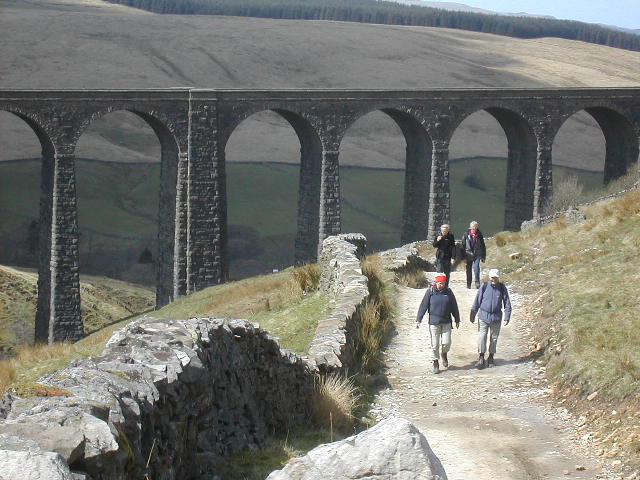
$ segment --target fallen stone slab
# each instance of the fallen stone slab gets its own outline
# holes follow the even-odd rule
[[[268,476],[266,480],[346,480],[357,479],[394,480],[447,480],[444,468],[429,446],[428,441],[412,423],[402,418],[394,417],[384,420],[368,430],[340,441],[318,446],[304,456],[290,460],[284,468],[273,472]]]

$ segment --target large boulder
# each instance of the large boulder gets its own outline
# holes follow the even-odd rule
[[[337,442],[322,445],[312,450],[302,457],[292,459],[282,470],[273,471],[266,480],[337,480],[360,479],[393,480],[446,480],[447,476],[439,460],[432,451],[427,440],[412,423],[403,418],[387,418],[368,430],[359,434]]]
[[[58,454],[51,452],[43,452],[21,451],[0,450],[0,479],[29,480],[75,480],[79,478],[70,472],[66,463]]]

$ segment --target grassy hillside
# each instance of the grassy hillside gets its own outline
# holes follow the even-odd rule
[[[191,15],[157,15],[93,0],[3,0],[0,22],[0,41],[3,46],[0,67],[0,88],[138,88],[178,86],[252,88],[421,88],[448,87],[624,86],[639,85],[640,53],[560,39],[522,40],[460,30],[320,21],[298,21]],[[124,144],[114,130],[118,126],[141,129],[140,121],[113,114],[106,117],[107,125],[80,140],[94,151],[78,155],[109,160],[159,159],[148,147],[158,148],[154,138]],[[470,135],[452,147],[452,157],[505,156],[504,135],[487,113],[462,124],[460,131]],[[554,148],[557,163],[591,169],[602,168],[602,152],[592,148],[592,133],[598,129],[588,116],[569,124],[568,143],[576,150],[569,152]],[[0,114],[1,159],[33,157],[39,154],[39,146],[22,122]],[[253,134],[268,133],[259,150],[268,150],[281,144],[283,132],[291,136],[292,128],[257,117],[247,121]],[[358,146],[373,152],[383,152],[389,136],[383,113],[375,121],[364,120],[372,136]],[[261,160],[249,140],[239,159]],[[579,134],[586,121],[590,126],[586,133]],[[367,158],[353,160],[361,163],[374,161]],[[386,166],[381,164],[363,163],[370,166]],[[394,160],[385,154],[387,164]],[[35,153],[25,154],[30,147]]]
[[[155,279],[152,266],[137,263],[142,252],[147,247],[155,254],[159,164],[109,164],[79,160],[77,168],[81,266],[82,273],[103,273],[117,278],[154,285]],[[231,278],[241,278],[287,267],[293,263],[292,248],[296,233],[296,212],[299,166],[288,164],[236,164],[228,166],[228,180],[231,269]],[[343,231],[357,231],[367,235],[370,250],[382,250],[397,246],[400,241],[404,170],[356,168],[341,168]],[[453,230],[458,237],[471,219],[480,220],[484,233],[489,234],[503,229],[503,222],[506,161],[498,159],[469,159],[451,163],[451,176]],[[38,216],[39,160],[18,163],[0,163],[0,244],[2,248],[0,262],[36,266],[36,252],[27,250],[31,222]],[[568,172],[578,175],[582,183],[592,188],[602,178],[600,174],[572,170],[556,167],[554,174],[560,178]],[[482,189],[470,187],[464,180],[472,175]]]
[[[490,244],[488,264],[501,267],[506,281],[515,291],[528,294],[524,309],[529,320],[523,325],[513,326],[530,332],[530,346],[534,355],[541,355],[559,401],[584,417],[584,432],[591,432],[602,448],[631,466],[640,467],[640,325],[637,300],[640,296],[640,276],[638,272],[637,250],[640,245],[640,190],[636,190],[620,198],[600,203],[584,209],[587,221],[569,226],[562,218],[549,226],[526,233],[499,233]],[[509,255],[518,252],[519,258],[512,260]]]
[[[314,267],[308,267],[233,282],[209,288],[183,298],[161,309],[148,314],[158,318],[186,318],[194,316],[228,317],[249,319],[279,338],[283,347],[302,353],[307,351],[319,319],[327,313],[328,299],[317,292],[303,293],[297,278],[297,273]],[[147,309],[145,294],[151,294],[135,286],[100,278],[90,278],[88,283],[82,283],[83,317],[87,320],[86,329],[89,336],[73,344],[58,344],[51,346],[19,346],[15,360],[0,360],[0,395],[11,385],[33,383],[44,373],[65,367],[72,359],[98,355],[114,331],[141,315],[128,315],[127,319],[121,307],[130,308],[137,314]],[[23,329],[33,331],[33,322],[22,317],[10,323],[4,313],[11,303],[26,303],[29,296],[15,287],[19,281],[25,282],[23,290],[33,291],[34,275],[0,266],[0,281],[2,286],[12,283],[12,298],[6,297],[5,288],[0,290],[0,327],[6,327],[5,334],[21,323]],[[88,310],[98,312],[102,317],[98,322],[84,316]],[[106,293],[109,298],[119,298],[118,302],[105,303],[102,297]],[[112,320],[114,314],[119,321]]]
[[[189,15],[157,15],[96,0],[3,0],[0,18],[0,88],[151,88],[155,87],[328,88],[536,87],[541,86],[634,86],[640,77],[640,53],[558,39],[522,40],[466,31],[435,28]],[[157,165],[90,168],[78,161],[78,181],[82,271],[109,275],[137,282],[150,282],[151,268],[136,263],[145,247],[154,251],[157,202]],[[257,168],[239,165],[229,169],[231,272],[235,278],[291,264],[297,181],[289,169]],[[359,169],[360,178],[345,169],[343,173],[344,230],[364,231],[375,249],[395,245],[399,236],[401,191],[368,187],[383,184],[402,185],[401,173]],[[141,120],[129,112],[115,112],[95,122],[79,140],[76,156],[108,161],[153,163],[159,161],[159,143],[152,130]],[[0,164],[0,225],[4,262],[34,266],[33,251],[14,252],[13,246],[24,239],[38,208],[38,176],[14,164]],[[243,122],[230,138],[226,154],[228,162],[298,162],[300,145],[290,125],[275,113],[260,113]],[[341,165],[403,169],[405,144],[398,127],[384,114],[376,111],[357,121],[341,144]],[[555,165],[602,171],[604,155],[603,136],[592,118],[583,112],[566,122],[553,147]],[[506,157],[506,137],[495,120],[487,112],[478,112],[464,121],[451,139],[451,158]],[[478,218],[487,233],[501,228],[500,181],[489,181],[491,194],[470,191],[459,184],[466,174],[452,173],[454,229],[459,232],[470,218]],[[25,123],[9,113],[0,112],[0,161],[40,156],[40,145]],[[256,214],[254,192],[262,192],[270,210],[279,212],[276,219]],[[281,200],[272,193],[285,192]]]
[[[150,289],[137,285],[122,282],[104,277],[83,276],[81,283],[81,313],[86,333],[92,333],[122,319],[152,309],[155,302],[155,293]],[[37,272],[21,270],[0,265],[0,354],[21,344],[33,342],[37,293]]]

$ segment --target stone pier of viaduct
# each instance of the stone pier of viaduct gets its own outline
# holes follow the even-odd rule
[[[380,109],[396,122],[406,139],[406,168],[401,241],[406,243],[432,236],[440,224],[450,221],[449,142],[457,126],[468,116],[483,109],[501,124],[508,142],[508,158],[504,228],[517,230],[522,221],[539,216],[552,191],[552,143],[564,120],[584,109],[598,122],[606,140],[605,181],[617,178],[638,162],[640,130],[640,88],[573,89],[340,90],[214,90],[190,89],[114,90],[0,90],[0,110],[17,115],[33,129],[42,146],[40,224],[49,228],[41,228],[36,340],[48,342],[79,339],[83,334],[80,310],[77,207],[74,153],[78,140],[93,120],[116,110],[130,111],[145,120],[158,136],[161,146],[161,184],[159,200],[157,279],[157,306],[163,305],[178,297],[224,281],[227,277],[227,213],[225,169],[225,146],[232,132],[246,118],[265,109],[276,112],[289,122],[299,138],[301,147],[297,237],[295,244],[296,263],[315,261],[322,239],[340,232],[339,156],[341,140],[350,126],[362,116]]]

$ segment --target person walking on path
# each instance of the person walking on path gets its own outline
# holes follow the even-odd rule
[[[450,277],[451,267],[455,260],[455,241],[454,236],[450,231],[450,227],[448,224],[444,224],[440,227],[442,232],[436,238],[433,243],[433,247],[437,248],[436,255],[436,271],[444,273],[446,276],[446,287],[448,287]]]
[[[496,352],[497,343],[501,327],[501,321],[503,320],[506,327],[509,323],[512,309],[507,288],[499,279],[499,272],[496,268],[489,271],[490,282],[484,282],[478,291],[470,312],[470,320],[472,324],[475,320],[476,315],[479,311],[478,329],[479,333],[478,340],[478,345],[479,357],[475,367],[480,368],[485,368],[485,360],[484,356],[487,348],[487,337],[489,334],[489,355],[486,362],[489,367],[493,367],[495,363],[494,356]]]
[[[470,289],[472,282],[472,269],[476,288],[480,288],[480,262],[485,262],[486,256],[486,248],[483,236],[479,229],[479,225],[477,221],[472,221],[467,232],[463,235],[462,246],[464,252],[466,265],[466,274],[467,288]]]
[[[435,278],[435,286],[429,287],[422,300],[419,307],[416,319],[416,328],[419,328],[423,317],[427,312],[429,315],[429,328],[433,365],[433,373],[440,374],[439,363],[440,358],[442,359],[443,367],[448,368],[449,364],[447,355],[451,346],[452,321],[451,316],[455,319],[456,328],[459,328],[460,318],[457,302],[452,290],[446,286],[446,275],[442,273],[438,273]]]

